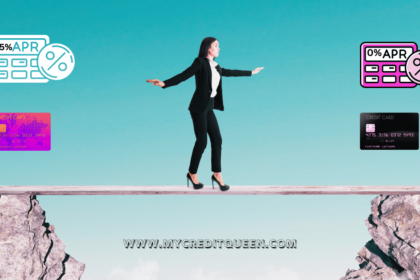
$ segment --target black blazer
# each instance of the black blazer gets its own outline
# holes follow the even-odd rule
[[[195,74],[196,84],[196,88],[188,109],[193,112],[200,113],[204,111],[208,103],[212,90],[212,72],[210,67],[210,63],[207,58],[197,57],[194,61],[191,66],[181,73],[167,80],[163,81],[165,84],[164,88],[174,86],[188,79]],[[217,95],[215,96],[214,109],[224,111],[222,91],[222,76],[230,77],[233,76],[237,77],[240,76],[251,76],[253,71],[237,70],[231,70],[222,68],[218,64],[216,69],[221,76],[219,85],[217,89]]]

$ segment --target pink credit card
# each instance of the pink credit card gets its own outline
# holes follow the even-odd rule
[[[50,113],[0,113],[0,151],[51,151],[51,117]]]

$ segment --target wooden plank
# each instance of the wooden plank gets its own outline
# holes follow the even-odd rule
[[[0,186],[0,195],[97,195],[369,195],[392,194],[420,194],[420,186],[327,186],[231,186],[229,191],[222,192],[218,189],[213,190],[211,186],[206,186],[202,189],[198,190],[184,186]]]

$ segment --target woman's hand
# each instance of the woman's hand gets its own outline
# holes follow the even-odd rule
[[[145,81],[153,83],[153,85],[157,85],[161,87],[165,86],[165,83],[157,79],[148,79]]]
[[[258,73],[263,69],[265,68],[263,67],[259,67],[261,68],[257,68],[251,72],[253,73],[251,74],[257,74]]]

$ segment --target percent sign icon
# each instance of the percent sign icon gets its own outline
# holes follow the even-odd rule
[[[73,70],[75,62],[74,56],[70,49],[64,45],[58,44],[51,44],[44,47],[40,52],[38,56],[38,67],[42,74],[47,78],[53,80],[60,80],[65,78],[70,75]]]
[[[412,81],[417,84],[420,84],[420,51],[418,51],[411,54],[406,63],[406,72],[411,81]]]

